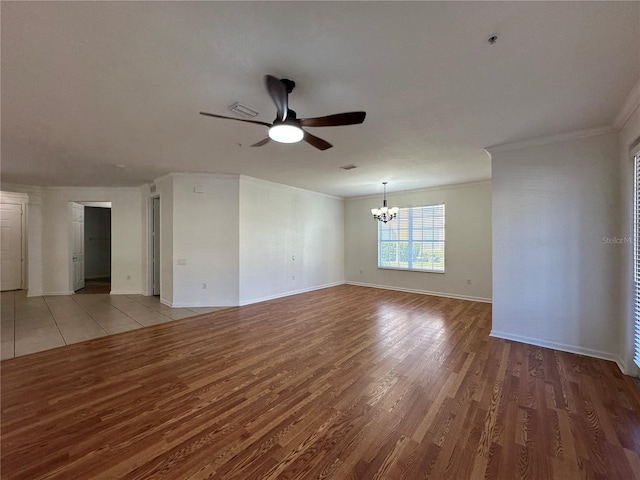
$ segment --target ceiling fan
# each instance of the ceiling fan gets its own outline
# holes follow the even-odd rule
[[[288,108],[288,96],[293,90],[296,84],[290,79],[278,79],[270,75],[265,75],[265,81],[267,90],[276,106],[277,115],[272,124],[260,121],[230,117],[204,112],[200,112],[201,115],[262,125],[269,127],[269,136],[250,146],[257,147],[267,144],[271,140],[283,143],[295,143],[303,140],[322,151],[333,147],[330,143],[302,129],[302,127],[326,127],[359,124],[364,122],[366,112],[362,111],[342,113],[320,117],[298,119],[294,110]]]

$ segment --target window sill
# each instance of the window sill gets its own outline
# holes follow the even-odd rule
[[[414,269],[395,267],[386,267],[378,266],[377,269],[388,270],[406,271],[410,272],[427,273],[444,274],[445,272],[446,271],[426,270],[418,269]]]

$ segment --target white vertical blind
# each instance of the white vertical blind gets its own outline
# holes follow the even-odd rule
[[[635,351],[634,360],[636,365],[640,367],[640,153],[634,157],[634,227],[634,244],[634,276],[635,298]]]
[[[378,235],[378,267],[443,273],[445,269],[445,208],[444,204],[406,208],[400,208],[396,218],[387,223],[379,222]]]

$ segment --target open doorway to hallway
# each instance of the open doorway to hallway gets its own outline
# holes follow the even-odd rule
[[[72,204],[72,227],[73,231],[72,240],[72,277],[73,289],[76,294],[109,294],[111,290],[111,202],[82,202]]]
[[[150,259],[149,266],[150,270],[149,274],[150,282],[150,289],[153,296],[160,296],[161,292],[160,287],[160,274],[161,270],[160,261],[160,196],[155,196],[151,198],[150,223]]]

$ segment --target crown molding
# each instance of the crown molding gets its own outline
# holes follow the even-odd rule
[[[327,198],[343,201],[345,198],[329,194],[306,189],[289,185],[249,176],[242,174],[240,177],[242,182],[246,183],[263,184],[286,189],[303,193],[311,194]]]
[[[40,186],[20,184],[6,183],[0,183],[0,190],[7,192],[14,192],[25,193],[29,195],[34,195],[32,194],[41,195],[44,187]]]
[[[603,135],[617,132],[615,128],[611,126],[604,126],[583,130],[529,139],[517,142],[501,144],[488,147],[484,149],[491,155],[496,153],[535,147],[555,143]]]
[[[27,193],[15,192],[4,191],[0,191],[0,203],[28,203],[29,198]]]
[[[208,179],[231,180],[238,180],[240,176],[239,174],[229,174],[207,173],[199,173],[177,172],[172,172],[166,175],[166,176],[174,178],[191,178]]]
[[[485,179],[483,180],[479,180],[468,182],[440,185],[429,187],[424,187],[416,189],[410,189],[391,192],[387,192],[387,198],[400,197],[407,194],[417,194],[442,190],[447,190],[463,188],[471,188],[476,186],[480,186],[484,184],[491,185],[492,181],[491,179]],[[344,201],[349,201],[374,198],[379,198],[381,193],[376,193],[374,194],[361,195],[352,197],[346,197]]]
[[[640,105],[640,78],[626,98],[614,119],[613,125],[618,131],[622,128],[632,114]]]
[[[140,187],[150,189],[150,185],[158,185],[167,180],[179,178],[184,178],[199,179],[203,181],[214,179],[223,180],[239,180],[240,174],[225,174],[203,173],[172,172],[170,172],[154,179],[152,182],[143,185]]]

